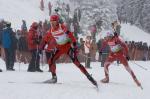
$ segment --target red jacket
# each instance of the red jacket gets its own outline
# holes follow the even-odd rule
[[[58,38],[54,38],[56,37],[51,33],[56,31],[60,28],[59,27],[54,30],[55,29],[52,30],[51,28],[43,38],[42,41],[40,48],[42,49],[46,48],[44,49],[47,51],[49,51],[47,52],[54,50],[52,49],[59,47],[57,46],[61,46],[57,43],[56,39]],[[70,39],[70,43],[72,43],[76,42],[76,40],[72,33],[73,32],[67,32],[67,29],[65,25],[62,24],[58,26],[61,26],[61,30],[62,29],[65,34],[66,32],[67,37]],[[45,47],[47,43],[47,47],[45,48]]]
[[[127,55],[128,53],[128,48],[126,44],[117,36],[115,36],[111,39],[105,39],[103,42],[102,46],[100,50],[101,53],[103,49],[106,45],[109,45],[110,49],[110,53],[115,53],[116,54],[120,52],[123,52],[124,55]]]
[[[28,33],[27,39],[28,43],[28,46],[29,50],[33,50],[37,49],[37,45],[38,46],[35,42],[36,39],[38,39],[37,29],[36,31],[35,29],[31,27]]]

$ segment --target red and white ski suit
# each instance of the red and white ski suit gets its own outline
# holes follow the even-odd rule
[[[41,48],[44,48],[45,45],[48,44],[48,46],[46,50],[48,51],[49,50],[55,49],[54,52],[53,56],[50,58],[48,62],[49,64],[52,75],[55,76],[56,74],[56,66],[55,61],[63,54],[67,54],[71,59],[76,66],[85,74],[87,74],[87,72],[85,68],[83,68],[85,67],[81,65],[77,58],[76,52],[72,46],[73,43],[76,43],[76,40],[72,33],[67,31],[67,29],[65,25],[61,24],[60,24],[56,27],[58,28],[53,29],[55,28],[51,28],[45,36],[42,42]]]
[[[105,76],[109,78],[109,70],[108,68],[113,61],[118,60],[124,65],[126,69],[131,75],[135,82],[135,80],[137,80],[135,75],[130,67],[129,68],[128,62],[126,58],[126,57],[128,54],[128,48],[126,44],[117,36],[113,36],[112,38],[106,39],[104,41],[100,50],[101,53],[103,49],[106,45],[109,45],[110,49],[110,51],[108,57],[105,62],[104,64],[104,68]]]

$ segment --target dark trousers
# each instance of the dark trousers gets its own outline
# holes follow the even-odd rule
[[[32,57],[29,64],[28,71],[32,71],[36,70],[40,68],[40,56],[38,51],[37,50],[33,50],[31,51]]]
[[[88,53],[86,54],[85,67],[90,68],[90,61],[91,63],[90,53]]]
[[[102,54],[101,57],[101,67],[104,67],[105,60],[107,59],[108,55],[108,53],[104,53],[106,54]]]
[[[8,48],[4,48],[5,56],[6,69],[8,70],[9,69],[13,69],[15,60],[15,53],[14,49]]]

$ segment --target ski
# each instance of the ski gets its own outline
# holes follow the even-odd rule
[[[60,85],[58,84],[64,84],[60,82],[56,83],[52,83],[44,82],[33,82],[31,83],[38,84],[51,84],[56,85],[54,84],[58,85],[56,84]]]

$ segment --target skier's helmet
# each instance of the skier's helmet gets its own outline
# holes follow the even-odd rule
[[[59,16],[57,15],[51,15],[50,17],[50,21],[59,21]]]

